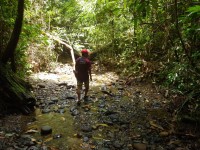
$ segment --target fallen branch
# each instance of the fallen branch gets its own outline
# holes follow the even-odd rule
[[[63,40],[58,37],[56,37],[48,33],[45,33],[45,34],[54,40],[60,43],[60,44],[64,44],[62,45],[66,46],[66,48],[70,50],[71,56],[73,63],[73,69],[75,69],[75,60],[74,51],[72,47],[68,44],[63,41]]]

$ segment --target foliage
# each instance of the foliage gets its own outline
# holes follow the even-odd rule
[[[0,39],[1,43],[0,41],[0,54],[2,54],[3,53],[10,38],[10,37],[15,20],[17,7],[17,1],[13,0],[7,1],[9,0],[2,0],[0,3],[0,23],[1,21],[0,26],[0,35],[1,33]],[[10,11],[11,10],[13,11]]]

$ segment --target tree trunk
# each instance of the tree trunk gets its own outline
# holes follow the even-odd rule
[[[178,9],[177,0],[174,1],[175,5],[175,23],[177,34],[180,40],[181,44],[186,56],[188,59],[191,65],[194,67],[194,64],[190,55],[190,53],[188,49],[186,47],[183,39],[179,28],[178,12]]]
[[[4,53],[3,54],[1,62],[4,64],[8,64],[7,63],[10,59],[11,63],[11,66],[13,71],[16,71],[15,59],[14,58],[15,50],[17,46],[19,39],[20,34],[21,32],[23,20],[24,8],[24,0],[18,0],[18,8],[17,15],[13,31],[10,39]]]

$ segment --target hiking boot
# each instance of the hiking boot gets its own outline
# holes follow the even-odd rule
[[[80,106],[81,105],[81,101],[77,101],[77,106]]]
[[[88,101],[88,96],[84,96],[83,100],[84,98],[84,101]]]

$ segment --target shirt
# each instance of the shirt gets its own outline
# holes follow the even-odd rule
[[[91,62],[88,58],[82,57],[78,57],[80,58],[76,59],[76,62],[75,69],[77,73],[77,80],[83,82],[88,81],[89,79],[89,73],[91,70]]]

